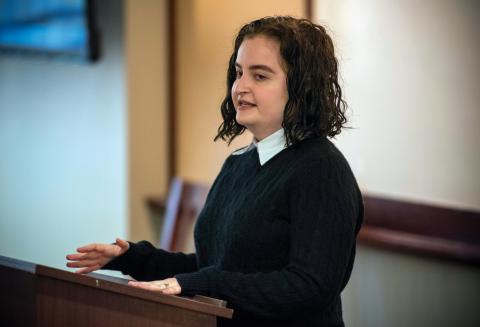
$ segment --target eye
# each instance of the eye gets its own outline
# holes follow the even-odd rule
[[[259,74],[255,74],[255,80],[260,81],[265,80],[267,77],[263,75]]]
[[[242,71],[238,70],[236,72],[236,79],[239,79],[242,75]]]

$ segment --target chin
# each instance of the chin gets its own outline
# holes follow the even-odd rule
[[[244,116],[246,115],[241,114],[237,114],[236,117],[236,122],[241,125],[247,128],[248,128],[247,126],[251,124],[251,119],[247,119],[249,118]]]

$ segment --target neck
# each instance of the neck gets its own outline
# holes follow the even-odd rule
[[[277,128],[277,129],[265,132],[266,131],[260,132],[255,132],[249,129],[249,131],[253,134],[254,138],[254,141],[257,143],[268,137],[273,134],[280,130],[282,127]]]

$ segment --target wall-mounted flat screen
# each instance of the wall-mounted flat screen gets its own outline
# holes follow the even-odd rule
[[[87,61],[96,61],[99,56],[99,48],[98,31],[95,26],[92,0],[0,0],[0,51],[12,53],[34,53],[72,57]]]

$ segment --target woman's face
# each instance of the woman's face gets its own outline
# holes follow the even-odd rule
[[[286,81],[286,74],[281,66],[282,61],[279,43],[274,39],[260,35],[254,37],[245,39],[239,48],[236,60],[236,78],[231,91],[233,104],[236,110],[236,121],[253,133],[257,140],[261,140],[280,129],[282,124],[284,111],[288,98],[288,93]]]

